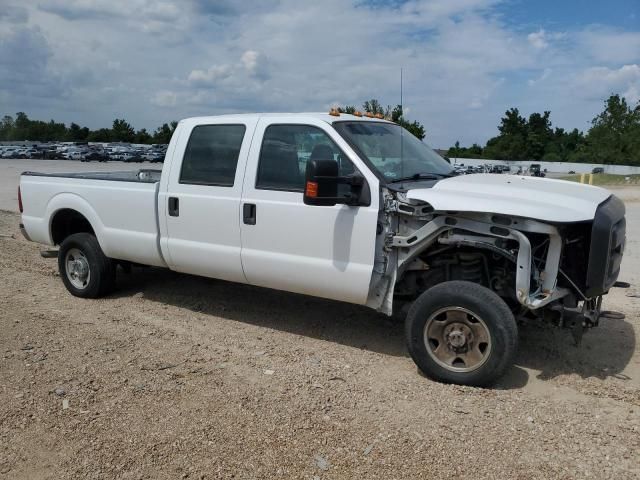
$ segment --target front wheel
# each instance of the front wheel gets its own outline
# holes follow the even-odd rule
[[[78,233],[69,236],[62,242],[58,254],[58,263],[60,276],[65,286],[72,295],[84,298],[97,298],[108,294],[113,288],[115,284],[115,263],[109,258],[105,256],[95,236],[87,233]]]
[[[431,378],[442,382],[473,386],[486,386],[498,379],[513,362],[517,346],[518,333],[514,316],[505,302],[493,291],[476,283],[461,281],[451,281],[441,283],[427,290],[414,302],[406,318],[405,330],[409,353],[421,371]]]

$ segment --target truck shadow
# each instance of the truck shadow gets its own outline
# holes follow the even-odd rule
[[[361,306],[291,293],[177,273],[165,269],[146,268],[134,270],[131,275],[118,274],[118,289],[111,297],[129,297],[141,291],[145,299],[187,309],[202,314],[328,341],[393,356],[408,356],[404,343],[402,324],[388,317]]]
[[[119,274],[116,297],[129,297],[139,292],[143,293],[145,299],[174,306],[203,314],[327,341],[396,357],[408,357],[402,321],[376,313],[365,307],[296,294],[176,273],[165,269],[135,269],[132,275]],[[514,367],[498,383],[497,388],[511,389],[524,387],[530,379],[525,368],[540,371],[536,378],[545,381],[564,374],[579,374],[582,378],[593,377],[601,379],[612,377],[624,379],[622,372],[632,358],[636,343],[633,327],[626,321],[603,320],[599,327],[585,333],[581,346],[576,347],[569,331],[536,324],[520,325],[519,350]]]
[[[598,327],[585,332],[580,345],[576,346],[570,331],[536,324],[520,325],[520,345],[516,365],[540,371],[536,378],[540,380],[548,380],[563,374],[576,374],[583,378],[593,377],[603,380],[608,377],[629,380],[628,376],[622,373],[631,360],[636,347],[636,339],[633,326],[625,320],[615,320],[603,319]]]

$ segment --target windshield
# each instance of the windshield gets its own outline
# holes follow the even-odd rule
[[[389,182],[413,178],[418,179],[422,176],[433,175],[442,175],[447,176],[452,174],[452,167],[428,146],[406,130],[396,124],[377,122],[354,121],[352,122],[335,122],[334,126],[339,133],[366,158],[373,167]]]

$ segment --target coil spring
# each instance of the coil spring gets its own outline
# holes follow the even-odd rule
[[[460,253],[459,255],[460,275],[462,280],[478,283],[482,283],[484,275],[483,274],[483,261],[481,255],[470,253]]]

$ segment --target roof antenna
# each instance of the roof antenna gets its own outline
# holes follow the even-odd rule
[[[402,119],[404,114],[403,107],[403,70],[401,66],[400,71],[400,116],[398,119],[400,130],[400,154],[401,174],[401,178],[404,178],[404,173],[403,150],[403,134]]]

